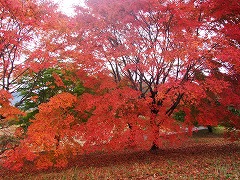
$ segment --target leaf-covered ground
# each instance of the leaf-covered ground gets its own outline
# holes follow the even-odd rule
[[[4,179],[36,179],[34,180],[45,179],[57,180],[64,179],[68,180],[79,179],[240,179],[240,141],[234,143],[227,141],[222,136],[211,134],[205,132],[196,134],[187,142],[185,142],[183,146],[178,148],[166,148],[156,152],[134,152],[122,154],[112,154],[104,155],[102,154],[80,157],[71,162],[71,166],[65,169],[57,170],[53,170],[38,172],[11,173],[3,170],[0,174],[0,178]]]

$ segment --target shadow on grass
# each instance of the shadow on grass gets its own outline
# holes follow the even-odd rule
[[[193,132],[192,138],[193,137],[194,138],[218,138],[216,137],[220,138],[225,136],[224,135],[223,133],[221,134],[217,134],[213,132],[210,132],[206,129],[202,129],[204,130],[200,130],[196,132]]]

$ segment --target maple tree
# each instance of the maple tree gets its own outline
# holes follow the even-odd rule
[[[50,23],[52,16],[50,16],[50,13],[54,7],[43,3],[38,5],[35,1],[9,1],[3,0],[0,2],[1,12],[1,44],[0,48],[1,56],[1,88],[4,89],[13,91],[16,90],[19,77],[30,68],[28,63],[31,59],[31,53],[34,58],[37,59],[36,52],[34,56],[34,51],[39,52],[38,45],[33,41],[37,41],[36,35],[40,37],[41,33],[40,30],[42,29]],[[41,38],[37,39],[41,42]],[[41,65],[43,67],[43,61]]]
[[[28,114],[21,111],[16,107],[13,106],[12,99],[16,92],[18,93],[24,84],[20,82],[23,77],[28,75],[32,81],[37,81],[41,74],[45,69],[53,66],[61,62],[56,59],[60,55],[55,51],[63,48],[62,42],[57,39],[53,39],[53,34],[55,38],[62,36],[64,36],[60,30],[57,34],[54,28],[58,27],[64,29],[65,26],[64,21],[66,16],[56,11],[58,6],[50,2],[34,1],[24,1],[0,0],[0,7],[1,11],[0,30],[0,83],[1,88],[0,93],[0,127],[5,129],[13,123],[20,123],[16,121]],[[18,141],[23,138],[22,128],[18,127],[15,134],[16,137],[14,141]],[[7,141],[6,147],[16,148],[12,146],[10,141]],[[21,105],[22,100],[15,105]],[[58,16],[61,17],[62,21],[58,20]],[[51,43],[58,47],[58,48],[52,46]],[[23,98],[30,98],[27,96]],[[60,59],[63,60],[64,56]]]
[[[83,37],[80,41],[78,36],[77,41],[79,50],[83,49],[83,44],[89,44],[89,50],[94,54],[96,59],[103,60],[106,68],[110,68],[116,83],[120,83],[125,80],[131,88],[141,92],[140,96],[147,99],[149,96],[152,100],[149,106],[151,113],[157,115],[148,122],[155,128],[158,134],[159,129],[163,128],[165,123],[168,129],[174,128],[173,124],[168,122],[174,122],[172,115],[174,112],[183,111],[185,114],[185,125],[192,126],[195,121],[202,125],[215,125],[219,124],[227,118],[233,126],[239,126],[238,116],[234,116],[227,108],[230,104],[239,109],[239,103],[238,84],[235,92],[230,86],[229,82],[222,78],[227,73],[235,77],[235,72],[239,65],[238,56],[239,52],[238,35],[235,30],[232,36],[225,25],[231,24],[231,28],[239,29],[238,18],[239,14],[238,7],[239,2],[235,1],[228,2],[226,6],[222,9],[223,3],[216,1],[208,1],[204,2],[190,1],[185,2],[179,1],[120,1],[113,1],[109,2],[104,0],[100,1],[88,0],[87,4],[90,8],[90,13],[88,12],[83,16],[85,10],[80,9],[76,21],[81,22],[76,30]],[[82,16],[89,19],[81,20]],[[158,146],[153,142],[153,148]],[[83,36],[85,32],[88,36]],[[229,41],[234,41],[230,45]],[[88,17],[91,12],[92,16]]]
[[[5,112],[5,106],[9,109],[14,108],[13,115],[23,115],[17,108],[9,105],[9,93],[4,90],[22,91],[24,97],[16,106],[25,107],[25,111],[34,108],[38,109],[29,117],[29,126],[25,133],[15,133],[21,139],[18,146],[5,152],[6,160],[3,164],[8,168],[18,170],[27,162],[33,162],[38,169],[45,169],[52,166],[59,167],[66,166],[68,158],[73,155],[90,153],[100,151],[119,151],[131,148],[145,150],[155,149],[166,145],[180,143],[182,139],[186,137],[186,127],[191,135],[194,125],[213,126],[221,124],[230,126],[239,129],[239,114],[231,112],[231,108],[236,110],[240,109],[239,86],[239,31],[232,31],[239,29],[239,4],[238,0],[230,1],[215,0],[203,1],[191,1],[119,0],[89,0],[85,2],[88,8],[76,7],[76,15],[72,17],[67,17],[56,11],[53,6],[35,3],[26,4],[27,15],[23,13],[21,4],[14,5],[1,0],[2,9],[13,8],[17,18],[11,17],[7,10],[6,17],[11,19],[14,23],[20,21],[24,26],[19,26],[30,30],[3,29],[5,34],[1,39],[12,36],[13,31],[18,33],[14,37],[20,41],[4,44],[6,40],[2,40],[1,48],[8,48],[1,50],[2,67],[1,71],[2,87],[3,100],[1,110]],[[32,42],[31,37],[38,44],[32,49],[23,44]],[[49,14],[34,13],[40,9]],[[21,59],[24,55],[28,56],[25,61]],[[2,20],[3,28],[6,22]],[[26,31],[26,34],[18,34]]]
[[[48,25],[57,25],[54,20],[58,14],[54,16],[53,12],[58,8],[53,4],[48,2],[28,1],[11,1],[1,0],[0,3],[1,13],[0,28],[0,65],[0,85],[2,90],[5,90],[14,95],[16,95],[15,93],[19,91],[19,89],[22,85],[19,81],[25,73],[38,72],[43,69],[53,65],[53,61],[47,62],[49,58],[54,58],[50,56],[51,52],[49,48],[44,53],[37,55],[40,51],[44,49],[44,46],[47,46],[47,41],[42,37],[47,37],[43,34],[53,34],[53,29]],[[7,93],[1,93],[3,95]]]

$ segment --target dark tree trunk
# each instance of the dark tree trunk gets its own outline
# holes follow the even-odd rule
[[[213,131],[212,126],[208,125],[210,126],[207,126],[209,134],[210,133],[214,132]]]
[[[58,149],[60,141],[60,135],[55,135],[55,138],[53,139],[56,139],[56,149]]]
[[[154,143],[153,144],[150,150],[151,152],[155,152],[159,149],[157,145]]]
[[[149,151],[152,153],[157,153],[159,151],[159,147],[154,143],[153,142],[152,146]]]

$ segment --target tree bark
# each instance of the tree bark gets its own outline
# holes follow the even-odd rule
[[[212,126],[208,125],[207,128],[208,128],[208,132],[211,133],[213,132]]]
[[[155,143],[153,143],[151,148],[150,151],[152,152],[156,152],[159,148]]]

